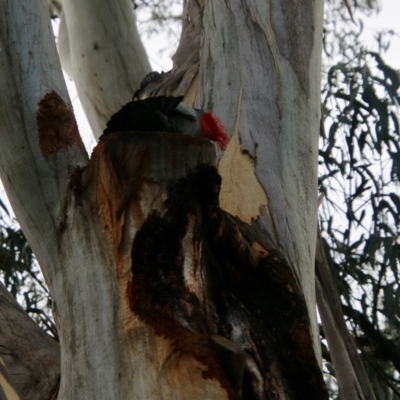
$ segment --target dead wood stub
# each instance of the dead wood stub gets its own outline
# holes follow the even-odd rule
[[[159,95],[187,95],[191,84],[194,80],[199,70],[200,46],[203,11],[203,3],[196,1],[184,2],[182,30],[178,48],[172,58],[174,63],[172,71],[160,74],[152,72],[144,78],[140,87],[134,94],[133,98],[142,98]]]
[[[274,249],[261,249],[261,245],[253,246],[260,240],[243,222],[219,209],[218,200],[220,177],[212,167],[203,166],[198,170],[168,187],[167,212],[162,216],[155,212],[149,216],[136,236],[132,250],[132,265],[133,277],[128,290],[131,310],[155,329],[156,334],[169,338],[177,353],[189,354],[210,368],[207,376],[224,376],[224,380],[228,379],[236,393],[242,393],[242,398],[251,399],[267,398],[278,390],[275,383],[276,373],[293,399],[328,399],[322,375],[314,354],[306,303],[291,269]],[[194,234],[194,240],[203,241],[203,247],[207,249],[201,256],[207,258],[207,265],[201,264],[207,271],[209,288],[208,299],[217,315],[217,325],[205,312],[206,307],[185,285],[181,254],[182,240],[185,235],[190,215],[196,216],[198,229]],[[231,372],[221,360],[223,351],[213,351],[209,337],[216,334],[223,337],[247,353],[243,384],[236,382],[240,374],[240,365]],[[265,381],[261,389],[254,370],[254,364]],[[277,365],[279,369],[271,373],[272,364]],[[233,361],[235,351],[227,352]],[[225,378],[230,375],[237,378]]]
[[[143,322],[154,329],[155,334],[168,340],[177,359],[187,356],[204,365],[203,377],[217,380],[232,399],[241,398],[248,400],[274,398],[283,389],[291,399],[328,399],[319,365],[315,358],[306,304],[300,286],[292,269],[257,227],[248,225],[219,208],[220,177],[211,163],[213,158],[208,155],[213,148],[210,144],[199,139],[164,133],[125,132],[107,135],[92,154],[99,167],[91,167],[102,178],[97,199],[103,204],[101,217],[110,229],[117,254],[124,249],[131,252],[131,265],[132,277],[127,283],[127,296],[130,310]],[[135,236],[129,242],[125,236],[124,221],[144,200],[148,211],[135,215]],[[196,269],[193,280],[187,281],[188,256],[192,268]],[[156,189],[143,192],[141,181],[147,185],[151,181]]]
[[[67,106],[61,97],[54,91],[52,91],[44,96],[42,100],[38,103],[37,120],[39,139],[39,143],[42,154],[46,159],[53,153],[71,146],[76,145],[84,151],[84,146],[78,130],[75,118],[73,113]]]

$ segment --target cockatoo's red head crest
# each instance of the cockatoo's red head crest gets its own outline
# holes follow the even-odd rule
[[[215,116],[209,112],[204,112],[201,116],[200,122],[201,126],[201,137],[204,137],[212,141],[215,141],[221,150],[225,150],[228,142],[228,138],[225,132],[225,130],[220,121],[218,117]]]

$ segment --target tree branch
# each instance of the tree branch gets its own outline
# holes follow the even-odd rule
[[[60,24],[60,40],[59,44],[60,58],[68,73],[75,82],[79,97],[95,137],[99,138],[110,116],[114,113],[124,104],[131,100],[134,92],[140,85],[141,80],[151,69],[146,53],[136,27],[132,3],[130,0],[124,0],[116,2],[112,0],[88,0],[83,2],[79,0],[63,0],[63,14]]]
[[[318,231],[316,261],[315,261],[317,280],[317,304],[320,312],[325,334],[329,345],[334,367],[337,374],[338,383],[345,396],[349,376],[337,372],[343,372],[351,374],[351,369],[353,369],[356,376],[354,383],[356,392],[361,388],[363,395],[366,400],[374,400],[375,398],[372,388],[364,367],[361,361],[353,338],[349,332],[346,326],[339,296],[334,283],[325,254],[319,229]],[[339,364],[343,360],[347,360],[351,362],[352,368],[342,368]]]
[[[60,349],[58,343],[39,328],[35,322],[27,315],[15,300],[8,292],[2,283],[0,283],[0,359],[10,378],[9,382],[19,395],[21,399],[27,399],[38,400],[47,399],[54,386],[56,385],[60,375]]]
[[[363,347],[366,345],[371,348],[376,358],[383,359],[391,361],[396,369],[400,372],[400,353],[398,348],[392,341],[388,339],[377,329],[374,326],[369,320],[367,316],[348,306],[342,305],[344,314],[350,318],[354,323],[358,324],[366,336],[368,344],[363,340],[356,338],[357,342]]]

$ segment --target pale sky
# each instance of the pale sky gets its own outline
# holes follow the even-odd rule
[[[382,7],[380,13],[364,20],[365,22],[365,35],[372,39],[377,32],[383,29],[392,30],[398,33],[393,39],[390,51],[384,55],[384,59],[392,68],[399,70],[400,68],[400,0],[381,0]]]

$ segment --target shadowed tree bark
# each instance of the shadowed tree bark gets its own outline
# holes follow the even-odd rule
[[[4,393],[2,398],[0,393],[0,398],[12,399],[18,396],[23,399],[41,399],[48,398],[50,391],[56,386],[60,376],[60,356],[58,343],[39,328],[35,322],[31,320],[25,312],[15,301],[4,285],[0,283],[0,373],[1,387]]]

